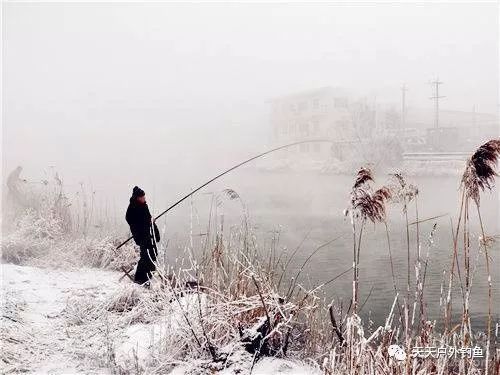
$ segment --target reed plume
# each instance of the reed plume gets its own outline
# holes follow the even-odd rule
[[[350,214],[353,236],[353,308],[355,315],[358,311],[359,289],[359,269],[361,242],[364,227],[367,220],[374,222],[385,222],[386,211],[385,202],[390,198],[391,194],[390,189],[384,186],[373,192],[371,184],[374,180],[372,172],[369,168],[361,167],[357,174],[351,192],[351,204],[349,209],[344,212]]]
[[[407,208],[407,204],[414,200],[419,194],[418,187],[412,184],[407,183],[405,178],[401,172],[396,173],[392,174],[393,179],[395,182],[391,184],[390,188],[391,190],[391,200],[395,203],[403,203],[403,211],[405,212]]]
[[[385,202],[391,198],[391,190],[387,187],[384,186],[373,192],[369,182],[374,182],[373,174],[369,168],[362,167],[358,172],[352,189],[351,198],[351,208],[356,217],[360,217],[363,219],[368,219],[374,223],[377,222],[381,222],[385,219],[386,211]]]
[[[496,170],[497,163],[500,157],[500,139],[492,139],[479,147],[467,162],[465,170],[462,176],[461,186],[463,190],[462,204],[465,210],[464,219],[464,250],[467,263],[467,268],[469,263],[468,236],[468,219],[469,199],[472,199],[475,203],[481,230],[482,238],[486,238],[484,227],[480,210],[480,192],[493,189],[494,181],[498,174]],[[487,330],[486,359],[485,374],[488,375],[489,371],[489,361],[492,325],[492,285],[491,278],[490,261],[487,243],[482,243],[484,251],[486,267],[488,288],[488,307]],[[464,309],[464,320],[468,318],[468,309]]]
[[[491,190],[494,184],[494,178],[499,175],[496,171],[496,165],[500,157],[500,139],[493,139],[480,146],[467,162],[465,170],[462,177],[462,186],[465,190],[467,197],[473,199],[479,206],[480,198],[480,191]]]
[[[356,176],[355,182],[353,186],[353,190],[357,189],[369,182],[373,182],[374,180],[372,172],[369,168],[363,167],[361,167]]]
[[[231,200],[238,199],[240,199],[240,195],[234,190],[229,188],[225,189],[221,192],[224,194]]]
[[[391,192],[389,188],[384,186],[372,193],[368,190],[364,189],[359,189],[354,193],[353,206],[354,210],[358,211],[361,217],[365,219],[368,219],[374,223],[377,222],[384,222],[386,215],[386,209],[385,202],[391,198]]]

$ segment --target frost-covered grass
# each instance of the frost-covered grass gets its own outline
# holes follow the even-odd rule
[[[297,351],[283,358],[264,357],[254,363],[254,355],[248,353],[237,338],[218,348],[218,354],[222,360],[214,362],[206,349],[198,348],[190,328],[203,340],[199,309],[200,304],[204,315],[210,307],[209,294],[185,293],[176,300],[172,291],[165,290],[160,283],[155,282],[150,290],[138,287],[127,282],[117,283],[119,273],[93,270],[58,271],[3,264],[4,282],[10,292],[5,300],[7,304],[2,322],[2,373],[25,371],[41,373],[140,373],[211,374],[217,372],[225,374],[249,373],[253,365],[252,374],[308,374],[321,373],[344,374],[350,372],[345,368],[348,364],[338,356],[346,352],[338,344],[325,348],[326,356],[315,358],[301,356]],[[373,373],[389,372],[402,373],[404,366],[384,358],[386,345],[381,343],[390,338],[394,333],[392,329],[393,322],[389,319],[388,324],[369,337],[365,335],[360,321],[347,322],[346,328],[355,327],[356,357],[355,362],[360,369],[373,367]],[[246,308],[256,308],[258,302],[248,300]],[[444,363],[440,369],[448,374]],[[242,301],[235,305],[246,306]]]
[[[154,282],[150,290],[131,285],[125,284],[105,301],[101,301],[80,296],[69,301],[65,312],[70,331],[74,325],[79,330],[92,333],[101,338],[87,348],[89,358],[98,352],[112,354],[102,355],[101,361],[106,361],[114,372],[120,373],[139,372],[137,373],[210,374],[217,372],[229,374],[249,373],[253,366],[253,374],[301,374],[318,372],[319,366],[289,359],[270,359],[255,360],[255,355],[247,352],[239,339],[239,334],[224,318],[234,319],[239,311],[229,312],[226,306],[215,306],[217,299],[212,300],[210,293],[193,291],[187,293],[183,288],[166,290],[160,282]],[[214,360],[206,348],[207,344],[206,338],[215,336],[217,330],[222,338],[217,342],[211,340],[211,345],[217,345],[217,360]],[[258,309],[260,302],[250,299],[234,302],[232,306],[239,306],[240,310]],[[108,342],[108,348],[104,351],[101,344]],[[213,311],[219,307],[223,312]],[[209,326],[211,331],[203,333]],[[211,317],[206,320],[199,317]],[[84,314],[75,313],[83,310]]]
[[[115,272],[78,269],[72,271],[54,270],[8,264],[2,264],[2,331],[1,373],[33,372],[42,373],[73,373],[78,367],[82,370],[90,366],[85,366],[85,361],[78,360],[78,350],[90,344],[84,331],[71,331],[66,323],[64,311],[70,298],[80,295],[82,298],[103,299],[117,287]],[[92,368],[99,367],[94,362]],[[104,363],[102,368],[108,369]],[[84,357],[88,360],[92,357]]]
[[[128,280],[118,284],[119,273],[87,269],[75,269],[71,271],[44,269],[34,267],[2,264],[4,288],[1,338],[2,342],[1,373],[35,372],[40,373],[147,373],[208,374],[218,371],[229,374],[248,373],[253,363],[253,358],[236,339],[220,349],[217,354],[225,359],[216,362],[201,348],[196,346],[191,329],[201,336],[199,309],[207,313],[209,296],[205,294],[184,293],[175,299],[173,290],[165,290],[159,282],[154,282],[150,290],[131,284]],[[254,365],[254,373],[270,374],[289,373],[309,373],[313,368],[302,363],[284,359],[271,361],[264,359]],[[180,288],[176,293],[184,292]]]
[[[123,266],[129,268],[136,262],[137,252],[134,246],[129,245],[121,248],[118,257],[116,251],[117,235],[82,236],[74,233],[64,233],[61,221],[44,213],[28,209],[13,221],[12,228],[2,237],[2,262],[23,265],[31,265],[43,267],[68,267],[83,266],[118,270]]]
[[[341,271],[324,283],[307,287],[302,283],[304,266],[318,249],[314,250],[296,274],[290,275],[289,267],[295,254],[286,255],[275,242],[261,250],[252,231],[246,206],[235,191],[227,189],[214,196],[206,236],[200,243],[187,245],[183,257],[172,264],[165,264],[161,246],[155,276],[149,289],[134,285],[119,272],[109,272],[132,265],[138,257],[132,244],[115,252],[118,236],[90,235],[88,219],[84,221],[83,232],[67,230],[61,215],[38,208],[25,211],[13,221],[13,228],[2,241],[2,261],[25,266],[4,265],[7,283],[3,291],[2,342],[6,344],[2,357],[4,373],[21,371],[138,374],[310,374],[319,373],[331,375],[352,374],[495,374],[499,369],[498,330],[488,334],[472,331],[468,306],[471,289],[467,279],[478,279],[469,263],[471,250],[467,210],[462,210],[455,231],[451,267],[439,301],[424,301],[426,259],[421,254],[422,242],[417,224],[416,247],[411,244],[408,230],[406,249],[388,249],[388,257],[395,280],[391,251],[405,251],[408,255],[406,290],[399,290],[394,282],[393,304],[388,307],[384,326],[375,327],[361,319],[359,299],[359,264],[364,252],[363,229],[368,222],[385,227],[390,245],[385,204],[400,204],[408,227],[410,210],[415,210],[415,219],[418,223],[418,188],[406,183],[400,174],[395,175],[397,187],[383,186],[376,190],[372,188],[373,177],[368,169],[361,169],[356,178],[348,211],[353,233],[353,268]],[[491,348],[487,360],[450,356],[414,358],[409,355],[414,347],[450,347]],[[321,298],[319,293],[324,286],[346,275],[354,277],[352,300],[349,306]],[[465,253],[465,286],[459,276],[464,308],[461,321],[457,321],[451,313],[451,290],[457,281],[455,267],[460,249]],[[242,208],[241,223],[225,229],[222,206],[238,200]],[[441,303],[443,321],[429,321],[425,310],[428,303]],[[399,343],[407,354],[406,359],[398,360],[389,355],[389,346]],[[483,240],[477,252],[490,261],[488,242]],[[410,250],[417,248],[415,265],[410,263]],[[488,305],[488,324],[494,318]],[[465,240],[460,244],[458,234],[463,232]],[[491,293],[491,275],[488,271],[487,277]],[[61,367],[60,361],[67,361],[67,367]],[[68,272],[53,267],[74,269]],[[92,272],[84,267],[96,267]]]
[[[122,266],[128,268],[136,262],[137,252],[132,244],[122,247],[118,255],[115,249],[123,233],[118,233],[118,229],[109,225],[109,218],[95,218],[93,196],[82,182],[80,189],[69,198],[64,189],[63,182],[56,172],[52,177],[39,184],[22,184],[19,188],[19,192],[14,195],[7,193],[3,202],[2,223],[2,245],[1,258],[3,262],[44,267],[93,267],[120,270]]]
[[[0,320],[1,324],[0,337],[0,342],[2,342],[2,351],[0,355],[2,363],[3,371],[8,372],[24,372],[27,368],[25,364],[29,362],[29,352],[28,348],[32,335],[24,320],[21,315],[26,306],[25,302],[14,293],[3,288],[2,291],[2,315]]]

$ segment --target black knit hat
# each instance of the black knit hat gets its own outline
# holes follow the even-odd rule
[[[137,186],[134,186],[132,196],[133,197],[135,198],[140,197],[145,195],[145,192]]]

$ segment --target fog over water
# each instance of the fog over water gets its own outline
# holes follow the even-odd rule
[[[3,8],[3,73],[4,167],[13,168],[18,164],[38,168],[55,164],[73,178],[92,177],[96,183],[111,172],[114,179],[123,174],[139,182],[160,168],[174,178],[179,174],[191,178],[199,174],[197,168],[228,163],[241,155],[265,149],[269,138],[268,100],[277,96],[325,86],[342,87],[384,102],[400,102],[400,85],[408,85],[407,106],[432,108],[430,80],[438,76],[444,82],[442,108],[469,111],[475,104],[478,112],[498,113],[498,10],[496,4],[352,5],[258,4],[250,5],[200,4],[38,4],[4,3]]]
[[[124,215],[133,185],[141,185],[155,214],[213,176],[239,162],[276,145],[271,122],[271,99],[324,87],[339,87],[369,102],[401,108],[401,84],[407,84],[406,106],[433,111],[431,79],[443,80],[441,110],[499,115],[499,60],[498,3],[470,4],[273,4],[110,4],[2,3],[3,42],[2,178],[18,165],[23,165],[23,176],[30,181],[40,181],[55,170],[62,176],[69,196],[79,190],[81,181],[95,194],[96,216],[107,215],[127,237]],[[192,225],[194,234],[206,231],[210,194],[233,188],[245,202],[260,250],[265,255],[274,232],[281,232],[279,246],[289,254],[308,235],[286,276],[290,278],[316,247],[336,237],[341,237],[315,255],[305,269],[311,284],[322,282],[348,269],[352,263],[352,235],[349,220],[343,216],[356,170],[337,175],[305,170],[272,171],[274,156],[236,170],[185,202],[160,222],[169,242],[166,256],[172,262],[185,251]],[[460,176],[456,175],[408,177],[419,186],[419,218],[443,216],[420,225],[423,255],[427,254],[427,238],[435,222],[437,231],[428,266],[428,302],[433,313],[437,315],[442,271],[449,268],[452,222],[458,216]],[[386,315],[393,298],[385,227],[367,224],[361,261],[361,301],[370,295],[364,315],[372,311],[375,320]],[[389,208],[389,227],[396,271],[402,289],[406,278],[406,248],[405,227],[400,206]],[[485,194],[482,203],[484,224],[491,235],[500,235],[499,194],[497,189]],[[349,300],[352,279],[347,275],[326,288],[324,298]],[[487,297],[485,280],[478,278],[471,303],[473,316],[484,316]],[[499,243],[493,245],[495,294],[500,294]],[[229,223],[238,223],[242,210],[230,201],[223,209]],[[478,251],[479,226],[472,216],[474,252]],[[377,185],[388,180],[387,170],[375,170]],[[477,273],[484,272],[484,257],[479,257]],[[411,247],[415,254],[415,229],[413,225]],[[494,309],[498,320],[500,309],[497,298]]]

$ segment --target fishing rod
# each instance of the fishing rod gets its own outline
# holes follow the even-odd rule
[[[161,213],[153,219],[153,223],[154,222],[188,198],[203,188],[221,177],[247,163],[271,153],[287,148],[297,145],[307,143],[334,143],[334,141],[326,139],[316,139],[310,140],[300,141],[284,145],[267,151],[250,158],[232,167],[217,175],[211,179],[195,189],[174,203]],[[117,250],[130,241],[134,237],[130,237],[120,244],[116,249]]]

